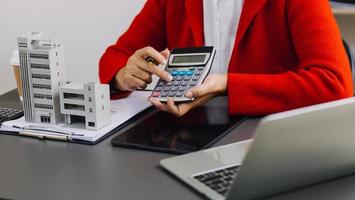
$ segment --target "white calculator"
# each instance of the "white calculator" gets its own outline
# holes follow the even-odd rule
[[[210,46],[203,46],[205,47],[182,48],[176,48],[172,50],[167,63],[164,69],[173,76],[173,80],[169,82],[160,79],[152,92],[151,96],[163,102],[166,102],[168,97],[173,98],[175,102],[180,102],[193,101],[195,98],[189,98],[185,97],[185,93],[191,88],[200,85],[204,80],[208,74],[211,68],[214,58],[216,51],[214,47]]]

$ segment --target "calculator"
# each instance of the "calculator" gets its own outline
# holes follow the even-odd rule
[[[189,98],[185,97],[185,93],[191,88],[200,85],[204,80],[208,74],[211,68],[215,55],[216,51],[214,47],[210,46],[203,46],[205,47],[182,48],[176,48],[172,50],[164,70],[172,75],[173,80],[169,82],[160,79],[152,92],[151,96],[157,99],[162,102],[167,102],[168,97],[172,97],[175,102],[180,102],[193,101],[195,98]]]
[[[23,116],[23,111],[21,110],[19,110],[11,108],[0,107],[0,124],[1,124],[6,121],[13,120],[19,118]]]

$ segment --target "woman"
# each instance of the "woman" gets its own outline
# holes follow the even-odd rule
[[[125,33],[118,39],[117,43],[107,49],[100,62],[100,78],[102,82],[111,84],[120,91],[118,96],[128,95],[128,91],[146,87],[147,83],[151,82],[151,75],[155,74],[168,81],[172,79],[168,74],[157,68],[149,68],[144,59],[149,56],[153,57],[158,63],[164,63],[169,53],[167,49],[178,47],[184,47],[210,45],[217,46],[218,53],[211,74],[206,79],[202,85],[191,89],[186,96],[195,98],[194,102],[175,105],[171,98],[166,105],[152,98],[150,102],[160,109],[181,116],[193,108],[204,103],[214,97],[220,95],[227,94],[229,101],[229,111],[231,115],[263,115],[351,96],[353,91],[350,69],[339,31],[330,7],[328,0],[218,0],[183,0],[179,1],[165,0],[148,0],[142,10]]]

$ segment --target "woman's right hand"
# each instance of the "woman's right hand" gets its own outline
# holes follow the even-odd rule
[[[117,73],[115,77],[115,85],[118,90],[125,91],[132,91],[138,89],[145,89],[148,84],[152,82],[152,75],[154,74],[166,81],[171,81],[173,78],[169,73],[161,69],[155,65],[149,65],[145,58],[151,57],[159,64],[165,64],[168,57],[170,53],[168,49],[161,52],[160,53],[151,47],[146,47],[136,51],[128,60],[126,66],[120,69]]]

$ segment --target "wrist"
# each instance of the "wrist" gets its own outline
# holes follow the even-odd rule
[[[119,70],[116,74],[114,78],[113,82],[117,90],[122,91],[127,91],[127,90],[121,82],[123,80],[122,76],[123,78],[123,72],[124,68],[123,68]]]
[[[221,95],[225,95],[227,92],[227,74],[220,74],[219,77],[218,90],[218,94]]]

